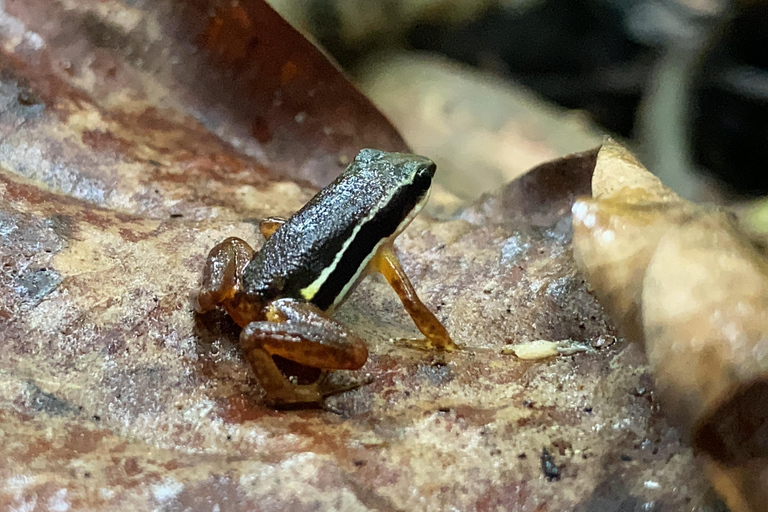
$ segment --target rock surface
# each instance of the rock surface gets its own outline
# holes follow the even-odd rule
[[[706,488],[687,449],[657,410],[641,347],[620,341],[574,267],[569,245],[569,208],[574,196],[588,188],[594,152],[544,166],[464,211],[454,221],[436,222],[422,216],[401,237],[398,249],[420,293],[465,349],[450,355],[429,354],[393,346],[387,338],[415,334],[396,297],[383,282],[367,280],[338,314],[370,342],[372,356],[362,371],[373,375],[373,384],[334,399],[341,416],[322,411],[276,412],[261,406],[258,384],[237,350],[237,328],[222,315],[194,316],[188,298],[196,289],[207,248],[226,236],[238,235],[258,243],[255,225],[241,222],[154,220],[118,213],[50,192],[5,171],[2,175],[2,310],[0,376],[2,502],[10,507],[46,510],[150,508],[216,510],[400,510],[429,509],[604,510],[653,503],[657,510],[698,509]],[[540,339],[575,339],[593,344],[595,352],[541,361],[521,361],[500,353],[506,345]],[[541,467],[542,447],[553,456],[561,478],[548,482]]]
[[[620,340],[575,267],[570,248],[570,209],[575,197],[589,193],[594,151],[548,163],[442,221],[422,214],[398,240],[398,251],[421,296],[465,349],[445,356],[396,347],[388,339],[416,334],[394,293],[379,279],[366,280],[337,315],[370,342],[371,358],[361,371],[372,375],[374,383],[332,400],[340,415],[318,410],[279,412],[263,407],[258,383],[237,349],[238,328],[221,313],[197,317],[190,308],[208,249],[226,236],[238,236],[260,246],[256,218],[294,211],[360,147],[405,148],[399,136],[326,60],[260,2],[152,2],[8,0],[0,5],[0,102],[0,487],[0,508],[10,510],[442,510],[593,511],[616,510],[712,510],[705,483],[688,449],[658,410],[642,348]],[[536,340],[585,342],[595,350],[546,360],[520,362],[503,348]],[[251,50],[268,40],[249,31],[267,18],[283,40],[270,54]],[[306,77],[291,94],[274,96],[298,76]],[[310,100],[312,85],[323,84],[324,100]],[[295,44],[300,58],[282,53]],[[257,69],[271,79],[255,80]]]

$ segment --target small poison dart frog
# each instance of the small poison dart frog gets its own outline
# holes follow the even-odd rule
[[[329,383],[328,371],[360,369],[367,360],[368,350],[363,340],[330,316],[367,273],[380,272],[396,292],[424,338],[416,342],[420,348],[451,351],[457,348],[444,327],[418,297],[394,253],[393,242],[426,203],[436,166],[430,159],[416,155],[364,149],[334,182],[323,189],[300,210],[288,219],[273,217],[262,220],[258,228],[267,240],[257,253],[242,239],[229,238],[214,247],[209,253],[204,273],[202,289],[198,296],[198,312],[203,313],[221,306],[243,329],[240,336],[241,347],[266,394],[266,401],[275,407],[308,404],[322,405],[325,397],[360,386],[362,382],[343,385]],[[304,383],[288,375],[291,368],[303,370]]]

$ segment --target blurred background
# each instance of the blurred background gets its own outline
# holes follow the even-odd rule
[[[336,59],[358,85],[394,123],[415,151],[436,159],[442,184],[463,199],[472,199],[503,184],[538,163],[569,153],[596,147],[607,133],[629,145],[649,168],[683,196],[694,200],[735,201],[768,193],[768,174],[765,170],[768,145],[768,2],[712,0],[308,0],[304,1],[270,0],[271,4],[294,25],[310,35]]]

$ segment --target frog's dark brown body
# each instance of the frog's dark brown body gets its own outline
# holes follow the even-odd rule
[[[281,372],[280,357],[319,371],[360,368],[367,360],[367,348],[362,340],[328,315],[348,295],[365,272],[371,270],[381,272],[399,295],[405,307],[426,339],[419,342],[419,347],[453,351],[455,345],[445,329],[419,299],[393,252],[392,241],[406,226],[426,201],[436,166],[429,159],[414,155],[363,149],[346,171],[289,219],[267,218],[259,226],[267,241],[257,254],[242,240],[230,237],[210,251],[198,302],[201,313],[221,306],[244,328],[240,336],[242,347],[267,395],[267,401],[274,405],[321,403],[324,397],[358,385],[342,387],[331,385],[322,376],[310,384],[299,384]]]
[[[306,300],[325,311],[343,299],[342,292],[348,293],[353,288],[347,285],[357,277],[373,255],[377,246],[395,233],[410,214],[428,193],[436,167],[429,159],[405,155],[399,159],[380,151],[364,150],[356,160],[355,165],[319,193],[279,228],[268,240],[246,268],[242,278],[242,291],[265,304],[269,300],[287,297]],[[328,274],[316,290],[306,290],[324,274]]]

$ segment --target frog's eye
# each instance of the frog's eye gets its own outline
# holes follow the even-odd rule
[[[436,164],[431,162],[428,166],[422,167],[418,170],[418,174],[423,175],[424,175],[428,174],[431,179],[432,176],[433,178],[436,171]]]

